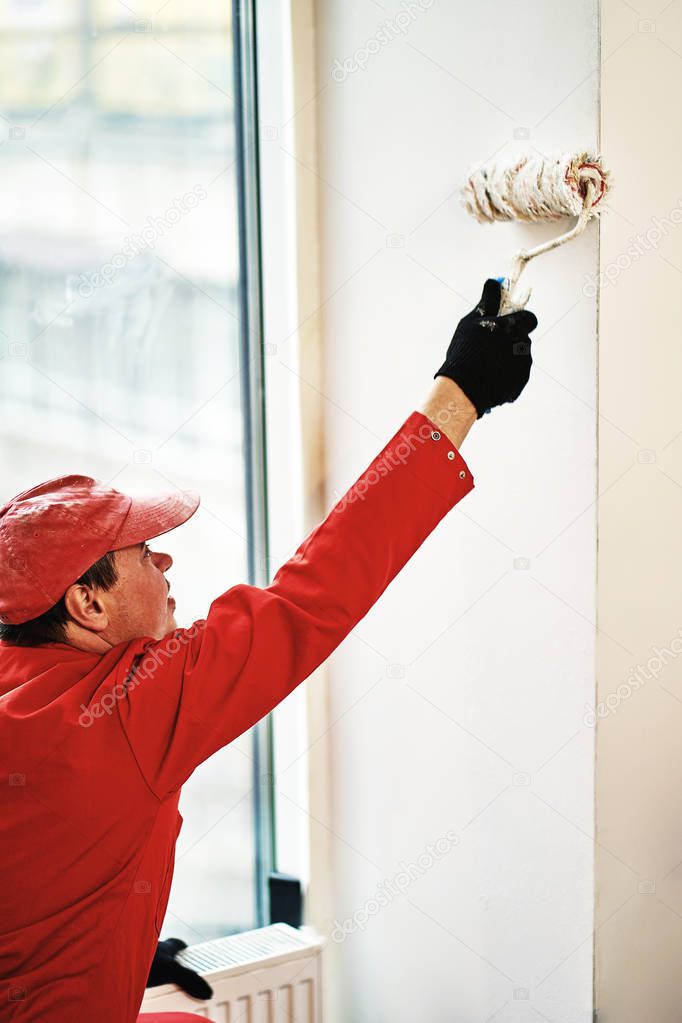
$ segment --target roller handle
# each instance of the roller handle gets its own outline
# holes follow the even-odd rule
[[[495,278],[502,286],[501,297],[499,311],[499,315],[504,315],[525,308],[531,294],[532,288],[519,295],[514,294],[516,281],[508,277],[503,276]]]
[[[500,277],[496,278],[502,285],[502,292],[499,315],[502,315],[525,308],[531,294],[532,289],[516,294],[517,285],[521,274],[530,260],[559,246],[580,235],[584,230],[590,218],[596,194],[596,185],[589,172],[586,177],[583,201],[583,207],[575,225],[571,230],[560,236],[528,250],[519,250],[513,258],[510,277]]]

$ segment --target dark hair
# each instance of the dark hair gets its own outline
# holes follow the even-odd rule
[[[59,601],[39,616],[21,624],[0,624],[0,639],[12,645],[35,647],[49,642],[66,642],[66,624],[71,618],[66,607],[64,595]],[[107,553],[90,567],[76,582],[80,584],[107,591],[111,589],[118,580],[115,561],[115,550]]]

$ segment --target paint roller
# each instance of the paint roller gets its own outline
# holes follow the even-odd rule
[[[500,315],[523,308],[530,297],[531,289],[518,297],[515,292],[520,275],[530,260],[579,236],[584,230],[589,220],[599,216],[600,208],[610,188],[610,172],[604,168],[601,156],[580,152],[551,157],[531,154],[474,165],[469,171],[467,179],[460,192],[460,200],[469,213],[481,223],[509,220],[532,221],[554,221],[573,216],[579,218],[571,230],[534,248],[517,252],[513,258],[510,276],[497,278],[502,284]]]

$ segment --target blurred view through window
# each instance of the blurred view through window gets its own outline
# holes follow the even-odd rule
[[[43,480],[73,472],[96,476],[128,492],[195,488],[203,502],[192,522],[150,544],[153,550],[167,550],[175,560],[169,572],[181,627],[205,616],[211,601],[234,583],[247,579],[247,533],[239,367],[237,210],[230,3],[213,0],[131,0],[0,0],[0,181],[0,383],[3,500]],[[255,827],[252,788],[254,746],[250,732],[201,766],[184,789],[179,806],[185,822],[177,848],[175,878],[162,936],[178,935],[190,943],[254,926]]]

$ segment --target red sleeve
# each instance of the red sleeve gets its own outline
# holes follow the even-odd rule
[[[127,673],[125,697],[117,701],[122,726],[146,782],[160,800],[183,784],[198,765],[267,715],[326,659],[367,612],[448,511],[474,487],[473,477],[459,452],[430,419],[415,410],[372,462],[264,589],[246,584],[234,585],[211,603],[207,617],[158,641],[132,641],[131,650],[137,652]]]

